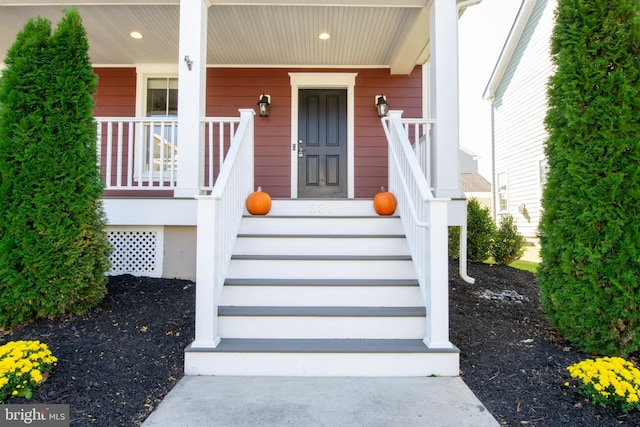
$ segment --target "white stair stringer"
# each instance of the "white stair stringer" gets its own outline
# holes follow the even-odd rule
[[[221,341],[216,348],[187,348],[185,355],[185,373],[191,375],[326,376],[457,376],[459,372],[459,352],[455,347],[448,349],[430,349],[424,343],[427,314],[399,217],[378,217],[373,211],[370,200],[274,200],[271,213],[265,216],[244,216],[218,307],[218,331]]]

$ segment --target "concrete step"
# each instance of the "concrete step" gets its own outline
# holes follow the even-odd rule
[[[370,377],[441,376],[459,376],[459,350],[454,347],[450,349],[430,349],[419,339],[223,339],[216,348],[194,348],[190,346],[185,351],[185,375],[285,376],[337,376]]]
[[[326,339],[330,338],[353,339],[420,339],[424,337],[426,328],[425,307],[337,307],[303,306],[299,307],[285,306],[253,306],[249,307],[221,306],[218,310],[219,333],[221,338],[263,338],[286,339]]]

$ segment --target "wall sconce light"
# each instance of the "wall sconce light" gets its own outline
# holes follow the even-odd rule
[[[381,94],[383,95],[376,95],[375,98],[375,105],[377,109],[378,115],[381,118],[387,116],[389,110],[389,106],[386,100],[386,99],[385,95]]]
[[[269,108],[271,104],[270,101],[270,95],[268,95],[262,94],[257,104],[259,108],[259,115],[262,117],[268,117],[269,113]]]

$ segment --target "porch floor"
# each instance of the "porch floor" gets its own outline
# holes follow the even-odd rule
[[[184,376],[144,423],[143,427],[181,427],[210,425],[239,427],[244,426],[374,426],[486,427],[500,425],[459,377],[364,378],[342,377],[252,377]]]

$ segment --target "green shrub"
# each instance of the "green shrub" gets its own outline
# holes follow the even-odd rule
[[[559,0],[551,46],[556,71],[549,84],[546,123],[549,136],[545,146],[549,169],[543,200],[544,210],[540,224],[541,256],[539,275],[542,305],[552,325],[579,349],[590,354],[624,356],[640,349],[640,124],[640,69],[638,62],[640,47],[640,0],[613,0],[607,1]]]
[[[81,313],[100,302],[106,291],[106,278],[104,274],[108,269],[110,248],[106,234],[106,222],[101,203],[103,190],[96,159],[96,127],[93,119],[94,97],[97,81],[89,60],[86,35],[77,11],[67,9],[55,32],[51,33],[51,22],[41,18],[29,20],[6,55],[0,90],[0,214],[0,326],[12,326],[38,318],[49,318],[65,313]]]
[[[492,219],[489,208],[482,207],[476,198],[470,198],[467,203],[467,257],[469,261],[476,262],[483,262],[489,257],[496,227]],[[459,227],[449,227],[449,256],[455,259],[459,258],[459,241],[460,231]]]
[[[517,227],[514,223],[514,218],[510,214],[502,215],[496,232],[491,250],[491,254],[497,264],[507,265],[520,258],[524,253],[525,238],[518,231]]]

